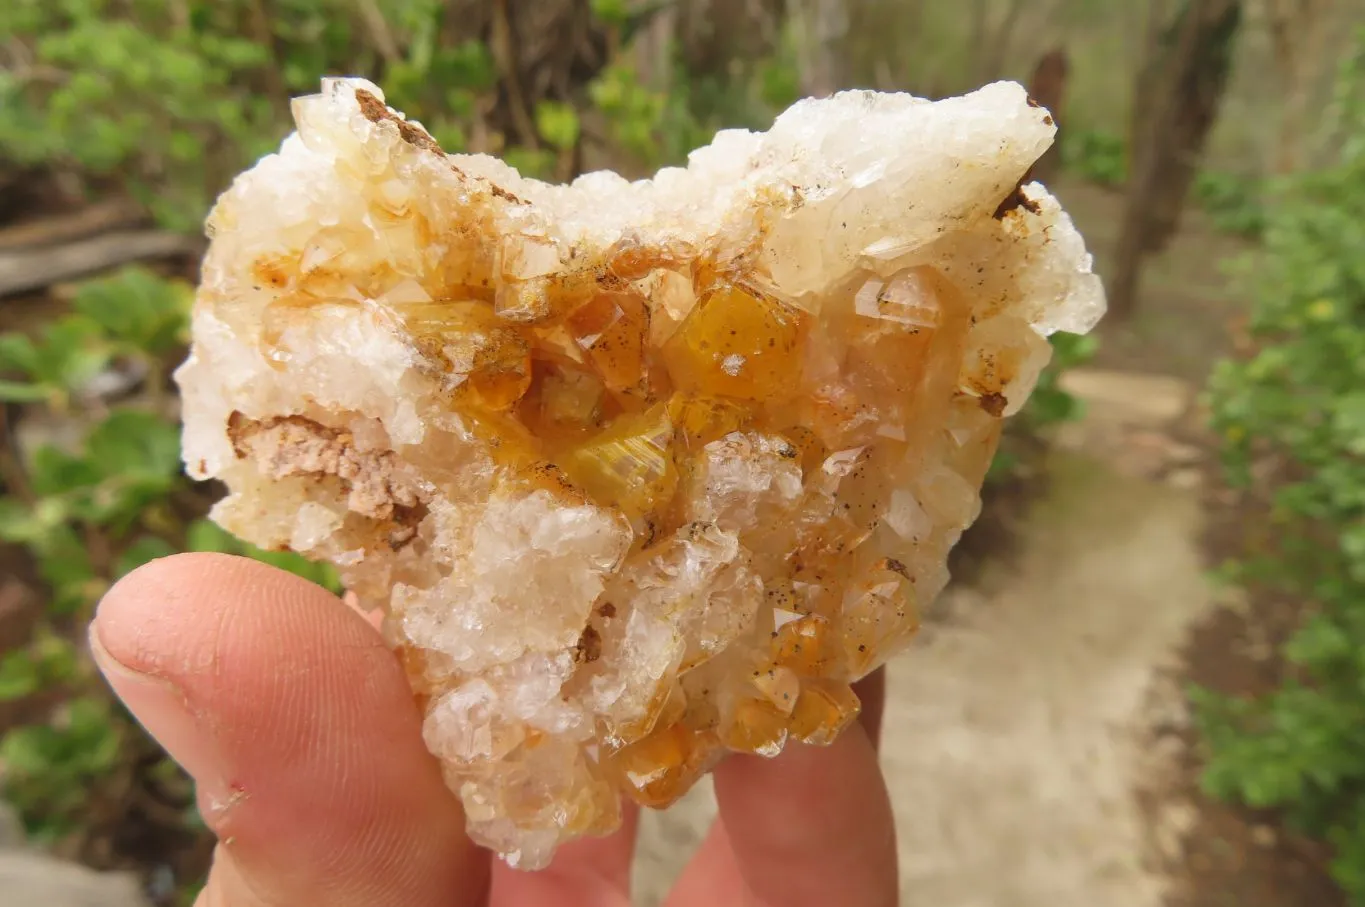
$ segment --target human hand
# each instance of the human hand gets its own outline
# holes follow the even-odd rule
[[[632,809],[619,833],[564,845],[549,868],[536,874],[510,870],[467,839],[459,803],[445,788],[436,763],[421,744],[420,719],[401,669],[369,622],[319,587],[259,563],[218,555],[192,554],[155,562],[132,573],[106,594],[91,629],[92,653],[117,695],[196,781],[200,811],[220,841],[200,907],[627,907],[637,812]],[[880,714],[880,690],[873,688],[861,723],[827,749],[792,744],[778,759],[731,756],[713,773],[721,815],[666,902],[667,907],[894,907],[897,901],[896,853],[890,808],[872,742]]]

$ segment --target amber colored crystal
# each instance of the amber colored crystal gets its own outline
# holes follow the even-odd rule
[[[798,371],[802,353],[803,327],[801,313],[765,295],[734,285],[723,285],[704,295],[663,351],[669,372],[676,387],[696,393],[758,401],[790,395],[796,391],[790,377]]]
[[[505,409],[516,403],[530,387],[532,373],[530,345],[517,330],[497,317],[486,304],[475,301],[445,302],[437,301],[402,305],[395,310],[410,341],[421,354],[448,374],[448,387],[454,396],[497,410]]]
[[[862,676],[879,661],[879,653],[898,648],[897,643],[906,640],[918,630],[919,623],[912,585],[900,571],[906,569],[898,561],[880,565],[860,580],[850,586],[839,620],[841,634],[852,676]]]
[[[698,396],[679,393],[670,398],[667,407],[669,416],[679,433],[680,440],[688,449],[699,450],[708,444],[743,428],[751,415],[747,408],[736,401],[713,397]]]
[[[789,721],[789,732],[792,737],[808,744],[826,745],[834,740],[844,728],[858,716],[862,707],[857,696],[848,684],[824,679],[807,679],[802,682],[801,692]]]
[[[636,802],[644,806],[658,808],[672,803],[690,787],[708,766],[709,759],[714,751],[714,742],[705,735],[701,735],[679,721],[655,731],[647,737],[620,750],[612,755],[612,766],[626,781],[625,791]]]
[[[649,321],[645,300],[636,294],[620,292],[600,292],[567,319],[570,330],[607,387],[613,390],[620,390],[639,385],[644,378],[644,353]]]
[[[774,634],[774,659],[778,664],[790,668],[803,676],[818,676],[828,671],[839,654],[835,644],[835,631],[828,618],[817,614],[810,614],[786,621]]]
[[[561,462],[568,475],[602,505],[618,509],[631,517],[640,517],[667,507],[677,486],[678,476],[673,459],[674,427],[665,404],[657,404],[643,413],[622,415],[603,432],[567,454]]]
[[[772,702],[765,699],[741,698],[732,708],[732,712],[722,734],[722,743],[732,751],[773,757],[779,753],[788,736],[788,715]]]

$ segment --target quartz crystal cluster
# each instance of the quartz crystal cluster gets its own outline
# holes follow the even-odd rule
[[[1050,194],[1020,180],[1053,139],[1052,121],[1017,85],[1001,83],[943,102],[858,91],[796,104],[766,133],[724,132],[680,167],[639,183],[598,172],[561,187],[526,179],[492,157],[446,155],[420,125],[387,108],[379,89],[360,80],[333,80],[293,105],[298,131],[224,193],[208,221],[212,239],[193,316],[193,351],[177,377],[183,390],[185,459],[192,475],[227,484],[213,518],[251,543],[332,562],[361,602],[385,609],[385,635],[405,664],[424,718],[424,739],[465,808],[471,834],[519,867],[543,867],[559,842],[615,828],[623,796],[652,807],[667,806],[728,752],[776,755],[787,742],[829,743],[860,708],[850,685],[904,646],[917,629],[916,613],[945,586],[947,552],[979,511],[978,491],[1006,417],[1020,410],[1050,355],[1049,333],[1091,329],[1105,305],[1081,238]]]

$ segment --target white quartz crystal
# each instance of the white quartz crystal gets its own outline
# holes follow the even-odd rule
[[[471,835],[520,867],[544,867],[559,842],[615,828],[622,794],[650,806],[668,805],[729,750],[774,755],[791,740],[828,743],[857,713],[850,686],[912,638],[917,613],[944,585],[948,549],[973,518],[1002,417],[1021,408],[1051,354],[1047,334],[1089,331],[1104,311],[1103,293],[1072,222],[1041,185],[1019,183],[1053,138],[1051,119],[1011,83],[940,102],[859,91],[796,104],[765,134],[728,132],[649,182],[595,172],[562,187],[525,179],[497,159],[443,154],[421,127],[385,107],[379,89],[360,80],[328,80],[321,94],[293,102],[298,131],[224,193],[208,221],[212,240],[193,317],[193,351],[177,374],[184,400],[184,455],[191,476],[223,480],[229,490],[213,517],[251,543],[333,562],[361,602],[386,609],[385,635],[405,663],[424,717],[423,737],[467,811]]]

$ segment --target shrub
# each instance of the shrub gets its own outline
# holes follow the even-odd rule
[[[1121,135],[1098,130],[1085,130],[1075,131],[1064,129],[1060,137],[1063,167],[1083,179],[1100,185],[1114,187],[1122,186],[1127,180],[1129,164],[1127,143]]]
[[[1212,378],[1209,395],[1231,482],[1248,487],[1253,481],[1253,463],[1273,457],[1284,479],[1273,491],[1272,517],[1280,535],[1272,550],[1240,565],[1246,582],[1316,603],[1313,612],[1282,653],[1295,674],[1270,695],[1254,700],[1231,699],[1202,689],[1194,694],[1210,756],[1203,783],[1212,794],[1258,807],[1280,807],[1301,828],[1327,838],[1337,849],[1332,871],[1356,904],[1365,904],[1365,97],[1365,34],[1359,51],[1342,71],[1336,107],[1348,134],[1336,163],[1325,170],[1299,176],[1273,190],[1274,204],[1266,208],[1263,252],[1249,267],[1254,280],[1254,330],[1261,344],[1251,358],[1221,363]]]
[[[1260,235],[1264,227],[1266,214],[1264,201],[1265,181],[1261,178],[1219,171],[1203,171],[1197,176],[1194,188],[1195,199],[1220,231],[1253,238]]]
[[[1053,349],[1053,357],[1024,408],[1013,418],[1007,421],[999,450],[987,474],[987,484],[1007,484],[1017,477],[1031,473],[1038,455],[1045,450],[1045,440],[1058,425],[1080,418],[1083,414],[1082,402],[1062,388],[1060,382],[1062,374],[1089,361],[1097,352],[1098,342],[1096,336],[1058,333],[1049,338]]]
[[[79,286],[72,301],[73,312],[46,324],[37,338],[15,333],[0,334],[0,372],[12,376],[0,383],[0,400],[30,403],[29,418],[46,408],[51,424],[79,426],[80,439],[64,444],[62,432],[24,452],[23,484],[0,495],[0,541],[25,546],[48,593],[46,611],[29,645],[0,656],[0,702],[53,693],[60,703],[43,722],[11,729],[0,741],[5,790],[34,834],[51,840],[77,830],[90,801],[147,744],[109,697],[82,647],[75,645],[99,598],[115,580],[148,561],[182,550],[226,551],[256,557],[336,588],[331,571],[293,555],[265,552],[244,545],[201,517],[207,500],[181,472],[179,426],[164,400],[167,356],[178,357],[186,339],[189,287],[137,267]],[[144,391],[129,403],[110,407],[98,391],[99,377],[120,372],[140,375]]]

